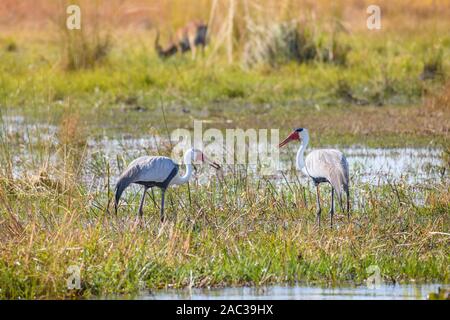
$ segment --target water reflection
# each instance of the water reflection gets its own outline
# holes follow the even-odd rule
[[[228,299],[232,300],[251,299],[278,299],[282,300],[297,299],[331,300],[336,299],[353,299],[364,300],[368,299],[389,300],[397,300],[426,299],[428,294],[437,290],[443,285],[435,284],[404,284],[400,285],[382,285],[374,289],[370,289],[366,286],[330,287],[298,286],[272,286],[259,288],[251,287],[235,287],[212,289],[186,289],[180,290],[170,289],[160,290],[150,293],[145,293],[138,297],[140,299],[190,299],[197,300]]]

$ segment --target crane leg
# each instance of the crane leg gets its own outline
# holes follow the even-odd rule
[[[331,199],[330,216],[330,227],[333,228],[333,224],[334,208],[334,189],[335,188],[331,187]]]
[[[144,191],[141,198],[139,209],[139,216],[142,217],[143,215],[143,208],[145,196],[147,191],[148,187],[144,187]]]
[[[350,221],[350,195],[348,187],[347,187],[346,191],[347,205],[347,216]]]
[[[320,199],[319,184],[317,184],[316,187],[317,194],[316,195],[317,210],[316,214],[318,226],[320,227],[320,220],[321,210],[320,203]]]
[[[165,193],[165,189],[161,189],[162,193],[161,194],[161,205],[160,218],[161,222],[164,222],[164,209]]]

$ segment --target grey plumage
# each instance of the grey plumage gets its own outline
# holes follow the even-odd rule
[[[320,226],[320,217],[321,209],[320,205],[319,184],[323,182],[327,182],[331,184],[332,189],[331,194],[330,223],[332,227],[333,224],[334,206],[334,193],[336,192],[341,210],[344,211],[342,199],[342,193],[346,192],[347,206],[346,210],[349,217],[350,204],[349,183],[349,173],[347,160],[340,150],[332,149],[312,150],[305,158],[305,167],[306,174],[312,178],[316,186],[317,192],[317,205],[318,209],[317,214],[317,219]],[[303,135],[308,135],[307,130]]]
[[[118,204],[122,194],[127,187],[133,182],[133,179],[129,177],[125,176],[124,176],[120,178],[119,179],[116,185],[115,194],[115,210],[117,213]]]
[[[115,207],[116,213],[120,198],[126,188],[133,183],[143,185],[147,189],[155,186],[165,190],[178,172],[178,165],[170,158],[159,156],[143,156],[132,161],[118,179],[115,192]]]
[[[160,213],[161,221],[164,222],[164,206],[165,192],[169,185],[180,185],[188,182],[192,175],[193,169],[193,162],[207,163],[217,170],[221,169],[219,164],[208,159],[199,149],[189,148],[184,155],[185,172],[183,176],[179,175],[179,166],[170,158],[158,156],[143,156],[132,161],[119,178],[116,185],[115,196],[115,209],[116,215],[120,198],[126,188],[133,183],[144,186],[144,190],[139,207],[139,214],[142,218],[143,212],[143,208],[145,196],[148,188],[157,187],[161,189],[161,200]]]
[[[327,182],[331,184],[331,196],[330,219],[330,225],[333,226],[334,204],[334,194],[337,193],[338,199],[342,210],[344,211],[342,200],[342,193],[345,192],[347,197],[347,214],[349,219],[350,215],[349,172],[349,168],[348,163],[344,155],[339,150],[333,149],[328,149],[312,150],[304,159],[304,154],[309,142],[309,134],[307,128],[298,128],[293,131],[286,139],[279,144],[280,148],[291,141],[298,140],[303,141],[298,151],[296,160],[297,168],[312,179],[316,187],[317,220],[320,227],[320,217],[321,213],[319,183]]]
[[[308,174],[316,181],[323,179],[327,180],[332,186],[337,194],[342,210],[342,192],[345,192],[348,197],[349,193],[349,188],[348,163],[346,157],[339,150],[333,149],[321,149],[312,151],[308,154],[305,160],[305,163]]]

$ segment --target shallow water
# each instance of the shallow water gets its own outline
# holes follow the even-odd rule
[[[374,185],[378,185],[400,179],[409,184],[427,182],[431,180],[440,180],[446,177],[446,172],[442,170],[445,164],[441,156],[442,150],[438,148],[370,148],[358,146],[353,146],[348,148],[341,148],[342,152],[346,155],[349,165],[353,183],[368,183]],[[157,146],[162,140],[151,136],[144,136],[138,139],[134,138],[114,139],[105,137],[100,140],[89,140],[88,143],[90,151],[97,153],[101,152],[107,159],[115,159],[119,156],[124,156],[130,159],[143,155],[150,154],[157,154]],[[290,167],[292,159],[281,158],[282,167]],[[249,167],[248,170],[259,176],[257,171]],[[300,179],[304,178],[300,174]],[[295,154],[295,150],[291,153]]]
[[[441,155],[443,150],[436,148],[370,148],[357,146],[341,149],[349,161],[351,179],[353,186],[360,184],[380,185],[388,183],[404,183],[410,185],[424,184],[429,185],[438,182],[449,181],[449,175]],[[407,285],[383,285],[378,288],[370,289],[366,286],[321,287],[303,286],[272,286],[261,288],[242,287],[234,288],[177,290],[173,289],[161,290],[140,295],[139,299],[302,299],[425,299],[428,293],[438,291],[439,284],[409,284]],[[85,158],[88,164],[84,173],[83,180],[89,187],[90,192],[97,190],[103,192],[107,175],[103,163],[109,163],[111,170],[111,187],[124,165],[134,158],[148,154],[157,154],[157,146],[164,142],[160,138],[148,135],[137,138],[124,137],[120,139],[105,137],[98,139],[88,139]],[[20,142],[11,149],[13,164],[13,175],[18,178],[22,177],[32,169],[42,167],[42,163],[47,162],[51,165],[60,161],[56,152],[47,149],[41,157],[33,154],[36,150],[29,148],[29,144],[57,145],[57,127],[44,124],[27,124],[22,117],[14,117],[4,120],[1,134]],[[287,150],[288,157],[281,160],[284,164],[292,163],[292,159],[295,155],[295,149]],[[279,174],[269,179],[280,182],[280,187],[285,183],[283,177]],[[365,198],[355,190],[354,197],[360,199]],[[300,177],[300,183],[308,183],[308,179]],[[417,197],[419,205],[422,201],[419,191]],[[288,180],[297,181],[291,175]],[[198,175],[199,180],[207,176]],[[124,162],[119,164],[119,157]],[[256,173],[253,178],[260,178]]]
[[[444,169],[446,165],[441,155],[443,149],[435,148],[370,148],[359,146],[353,146],[345,148],[340,148],[346,156],[349,163],[351,180],[353,185],[364,183],[375,185],[390,183],[397,181],[408,184],[429,183],[448,181],[449,177],[448,171]],[[144,135],[138,138],[132,138],[124,135],[121,139],[105,137],[97,139],[88,138],[85,158],[88,163],[83,179],[87,184],[95,184],[105,177],[105,163],[109,164],[111,177],[110,182],[112,186],[126,163],[137,157],[150,154],[158,154],[158,146],[168,142],[161,138],[153,135]],[[12,159],[14,163],[13,173],[15,177],[20,177],[37,163],[44,162],[55,165],[59,158],[56,153],[46,150],[47,154],[36,156],[34,149],[27,147],[27,144],[57,145],[57,127],[41,123],[27,123],[23,117],[19,116],[10,117],[2,116],[2,133],[18,141],[16,148],[12,152]],[[283,170],[276,172],[270,177],[275,183],[285,183],[285,178],[279,173],[284,172],[288,181],[295,181],[299,179],[302,184],[308,181],[300,174],[293,176],[293,171],[288,169],[293,166],[293,161],[296,151],[294,147],[283,152],[280,157],[280,166]],[[197,176],[199,182],[208,180],[210,171],[203,169]],[[250,166],[245,169],[255,178],[260,178],[261,176],[258,170]]]
[[[181,290],[171,289],[160,290],[140,295],[137,299],[182,299],[205,300],[221,299],[222,300],[238,300],[245,299],[256,300],[260,299],[287,300],[339,300],[344,299],[367,300],[371,299],[384,300],[397,300],[426,299],[428,294],[432,292],[437,292],[439,287],[447,287],[439,284],[400,284],[398,285],[381,285],[375,288],[370,288],[364,285],[360,286],[334,287],[294,286],[271,286],[259,288],[249,287],[234,287],[211,289],[185,289]]]
[[[438,149],[424,148],[367,148],[361,147],[359,148],[347,148],[343,150],[348,160],[353,176],[357,176],[359,181],[372,184],[376,184],[380,181],[387,181],[397,179],[406,179],[406,182],[411,184],[430,180],[439,179],[443,177],[442,169],[445,164],[441,156],[442,150]]]

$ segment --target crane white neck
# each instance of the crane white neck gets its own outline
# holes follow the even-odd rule
[[[193,157],[193,150],[191,149],[185,153],[184,158],[184,162],[186,170],[185,174],[182,176],[178,175],[172,180],[172,184],[175,184],[180,185],[185,183],[189,181],[192,175],[193,169],[192,161]]]
[[[300,146],[297,152],[296,159],[296,163],[297,169],[302,171],[306,174],[307,174],[306,169],[304,158],[304,153],[308,145],[309,141],[309,137],[307,134],[302,136],[302,141]]]
[[[192,161],[193,157],[194,159],[194,151],[193,149],[189,149],[184,155],[184,162],[186,169],[186,171],[182,177],[178,173],[172,181],[172,184],[176,184],[179,185],[188,182],[192,175],[193,170]]]

